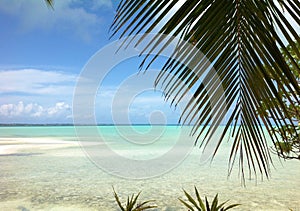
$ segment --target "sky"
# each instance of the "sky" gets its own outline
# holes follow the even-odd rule
[[[48,7],[44,0],[0,0],[0,25],[1,29],[0,42],[0,123],[23,123],[34,124],[57,123],[73,123],[73,97],[78,79],[85,66],[95,53],[118,38],[109,39],[110,35],[109,28],[113,20],[118,0],[71,0],[55,1],[54,10]],[[137,74],[140,60],[136,57],[116,65],[99,85],[99,89],[95,97],[94,114],[98,124],[128,123],[141,124],[146,124],[150,121],[157,123],[177,123],[179,112],[166,103],[160,91],[153,91],[152,86],[147,89],[138,90],[137,85],[143,81]],[[134,96],[130,96],[130,102],[119,100],[118,106],[112,107],[114,96],[122,83],[124,84],[129,77],[136,77],[131,85],[127,83],[127,89],[139,91]],[[123,118],[115,120],[113,116]],[[101,67],[98,72],[101,73]]]
[[[22,123],[35,124],[58,123],[74,123],[74,117],[78,115],[78,110],[74,109],[74,95],[79,79],[86,70],[87,64],[95,59],[103,60],[108,63],[112,63],[114,54],[107,54],[105,58],[95,58],[95,54],[113,43],[118,37],[110,38],[109,28],[113,21],[115,10],[119,2],[118,0],[55,0],[54,10],[46,6],[45,0],[0,0],[0,26],[1,30],[0,37],[0,123]],[[100,82],[96,93],[94,93],[93,110],[92,114],[97,124],[147,124],[152,122],[158,124],[177,124],[180,114],[180,109],[170,106],[170,102],[165,102],[160,90],[153,91],[154,72],[148,72],[144,74],[137,74],[141,58],[133,57],[116,64],[108,71],[100,67],[93,72],[97,76],[105,73],[105,77]],[[82,110],[86,110],[84,98],[82,99]],[[160,66],[152,65],[153,70],[159,70]],[[125,93],[119,90],[129,90]],[[293,24],[297,26],[299,32],[299,25]]]

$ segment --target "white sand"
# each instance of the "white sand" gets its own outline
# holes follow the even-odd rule
[[[0,203],[1,210],[7,210],[5,211],[16,210],[29,210],[27,211],[33,210],[37,210],[41,211],[45,210],[45,208],[41,208],[33,207],[32,206],[29,202],[23,199],[19,199],[17,200],[13,200],[9,201],[1,202]],[[94,211],[94,209],[89,208],[80,206],[78,205],[64,205],[66,206],[60,205],[52,205],[51,207],[47,207],[47,210],[50,211],[62,211],[60,210],[69,211],[81,211],[85,210]]]
[[[142,190],[141,198],[146,200],[155,199],[160,210],[186,210],[177,198],[185,199],[182,188],[193,194],[193,186],[196,185],[202,196],[207,195],[210,201],[215,194],[219,193],[220,201],[231,200],[228,204],[235,203],[243,204],[235,210],[286,210],[290,208],[294,210],[300,210],[300,194],[298,190],[299,185],[300,165],[298,161],[291,161],[284,163],[284,167],[276,163],[277,170],[272,169],[272,179],[262,181],[247,181],[247,187],[242,187],[236,173],[227,181],[227,161],[221,156],[217,157],[212,166],[199,164],[199,152],[192,153],[182,164],[172,171],[155,178],[151,178],[143,180],[131,180],[112,176],[96,166],[89,160],[81,150],[79,142],[70,140],[62,140],[56,137],[36,138],[0,138],[0,155],[7,155],[21,153],[42,153],[31,156],[1,156],[0,187],[0,210],[26,210],[49,210],[53,211],[60,210],[116,210],[117,206],[113,197],[112,186],[114,186],[124,202],[127,196]],[[227,149],[222,149],[223,151],[227,153]]]
[[[67,141],[51,138],[0,138],[0,155],[6,155],[13,154],[21,152],[23,152],[30,149],[31,151],[36,150],[59,149],[58,148],[74,147],[78,146],[78,142],[76,141]]]

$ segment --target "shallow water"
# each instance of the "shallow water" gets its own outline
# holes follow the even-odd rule
[[[246,180],[246,187],[242,186],[236,169],[228,179],[227,174],[227,155],[229,151],[229,145],[222,146],[216,158],[212,164],[201,164],[200,159],[201,150],[194,148],[184,161],[178,164],[176,168],[166,173],[150,178],[136,180],[120,178],[117,171],[113,175],[108,173],[94,164],[82,149],[75,136],[75,131],[73,127],[34,127],[24,128],[0,128],[1,133],[0,146],[17,140],[16,145],[21,147],[14,153],[0,155],[0,210],[118,210],[113,194],[112,185],[124,202],[127,196],[142,191],[140,199],[145,200],[154,199],[158,206],[158,210],[186,210],[179,201],[179,197],[184,199],[183,188],[192,194],[195,184],[202,196],[206,195],[211,200],[217,192],[221,202],[230,199],[230,203],[238,203],[243,204],[234,210],[300,210],[300,161],[283,162],[283,166],[274,158],[276,169],[272,169],[272,177],[268,180]],[[149,137],[143,140],[143,148],[127,141],[135,134],[125,134],[127,142],[121,142],[122,138],[116,132],[114,127],[110,126],[101,129],[107,144],[115,152],[130,159],[144,160],[156,158],[165,153],[173,146],[178,137],[183,138],[192,143],[192,139],[185,135],[180,137],[180,128],[172,126],[165,129],[159,139],[153,144],[148,141],[155,140],[149,133],[149,128],[135,127],[142,135]],[[65,141],[72,144],[64,144],[58,141]],[[108,163],[111,157],[105,157]],[[22,141],[24,137],[31,140]],[[49,145],[52,139],[55,144]]]

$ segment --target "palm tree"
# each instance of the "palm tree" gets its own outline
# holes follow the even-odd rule
[[[299,59],[300,52],[294,41],[299,42],[299,36],[287,18],[287,13],[298,27],[300,23],[300,4],[298,0],[187,0],[183,1],[175,0],[121,0],[111,28],[113,37],[120,32],[120,38],[129,35],[145,34],[153,32],[158,33],[149,43],[144,52],[149,55],[156,49],[160,53],[167,46],[159,44],[171,42],[172,37],[178,37],[182,39],[174,49],[174,53],[166,62],[156,80],[155,85],[161,84],[167,99],[171,99],[176,106],[190,90],[193,94],[182,113],[180,120],[183,124],[194,124],[192,134],[196,136],[196,142],[201,141],[200,146],[208,146],[212,141],[212,135],[225,117],[230,115],[215,147],[213,154],[214,157],[226,134],[234,127],[231,133],[232,146],[229,161],[229,174],[237,160],[244,179],[245,173],[269,177],[272,161],[263,124],[275,145],[285,133],[283,130],[275,131],[274,126],[281,129],[285,124],[293,125],[293,120],[286,108],[284,103],[277,91],[277,87],[285,87],[284,92],[294,93],[286,99],[293,108],[294,100],[299,104],[300,89],[295,76],[290,70],[291,66],[299,75],[300,68],[286,47],[288,43]],[[192,68],[188,65],[198,60],[194,50],[202,52],[213,65],[214,69],[206,68],[200,63]],[[159,55],[153,57],[147,56],[141,63],[147,65],[146,70]],[[224,91],[221,97],[211,90],[215,87],[221,87]],[[258,111],[262,106],[269,111],[269,115],[263,115]],[[137,40],[128,40],[138,46],[147,35]],[[289,66],[282,54],[281,49],[290,61]],[[225,99],[218,101],[214,104],[209,103],[211,99]],[[185,42],[192,44],[194,49],[186,48]],[[293,132],[300,138],[299,131],[292,127]],[[204,77],[208,81],[204,84],[200,82]],[[52,6],[52,0],[46,1]],[[161,34],[171,35],[166,38]],[[187,61],[183,65],[180,61]]]
[[[282,141],[276,143],[276,149],[272,148],[272,152],[278,153],[279,156],[285,159],[296,159],[300,160],[300,140],[296,133],[294,133],[295,126],[297,130],[300,131],[300,106],[292,96],[292,94],[287,90],[285,91],[283,90],[287,88],[278,86],[278,93],[283,100],[286,109],[294,122],[293,124],[287,124],[282,127],[284,128],[275,128],[276,133],[278,130],[278,135],[281,135],[280,131],[285,131],[284,136],[282,136]],[[294,69],[292,65],[288,56],[286,56],[284,52],[283,54],[286,59],[286,63],[290,66],[290,70],[292,71],[296,78],[300,87],[300,76],[298,70]],[[289,44],[287,47],[289,53],[293,56],[299,67],[300,63],[300,58],[293,51],[293,50]],[[294,101],[292,108],[287,98],[287,97],[286,92]],[[262,107],[260,111],[264,115],[269,115],[268,110]],[[294,42],[298,49],[300,49],[300,42]],[[300,96],[295,93],[299,100]],[[273,99],[274,103],[278,99]],[[271,68],[273,67],[268,67]],[[268,117],[271,118],[273,117]],[[272,79],[272,75],[271,76]]]
[[[300,53],[294,41],[299,42],[299,36],[286,17],[287,13],[299,27],[300,5],[298,0],[275,1],[267,0],[192,0],[179,1],[159,0],[155,1],[149,0],[132,1],[122,0],[119,5],[112,27],[112,36],[121,31],[120,37],[142,33],[158,32],[156,37],[151,40],[152,47],[146,47],[144,51],[150,55],[156,47],[160,53],[165,48],[160,43],[168,43],[172,38],[160,35],[165,34],[176,37],[180,36],[182,40],[174,50],[173,56],[167,60],[156,80],[155,85],[161,83],[167,99],[171,98],[175,105],[181,101],[188,91],[192,91],[193,95],[183,112],[180,123],[195,123],[191,134],[196,134],[196,144],[202,134],[201,145],[207,146],[211,141],[211,136],[227,114],[230,116],[219,138],[213,156],[217,151],[219,146],[232,125],[234,129],[232,133],[232,146],[229,161],[229,169],[230,173],[238,157],[243,179],[246,169],[251,177],[251,173],[269,176],[272,161],[267,143],[263,125],[265,126],[274,144],[285,134],[282,129],[279,136],[275,130],[273,124],[279,128],[287,124],[293,125],[293,119],[285,108],[284,103],[277,91],[277,86],[286,87],[285,91],[294,94],[287,99],[293,108],[294,103],[292,99],[299,103],[300,88],[295,77],[281,52],[280,48],[290,60],[290,64],[299,76],[300,68],[286,47],[286,41],[299,57]],[[208,69],[204,71],[202,66],[191,69],[177,60],[194,62],[197,58],[193,51],[185,51],[184,42],[188,42],[205,54],[209,61],[213,64],[215,73]],[[209,99],[218,97],[207,91],[214,86],[217,81],[216,74],[224,91],[221,97],[227,102],[218,102],[213,105],[209,103]],[[273,120],[257,112],[264,104]],[[146,56],[142,63],[148,62],[147,69],[156,58],[152,59]],[[205,84],[196,82],[205,77],[210,81]],[[147,35],[134,42],[137,46]],[[293,127],[295,134],[300,138],[299,132]],[[268,66],[272,66],[271,79]],[[277,98],[276,103],[271,99]],[[180,93],[176,87],[180,88]],[[228,112],[230,108],[234,109]]]

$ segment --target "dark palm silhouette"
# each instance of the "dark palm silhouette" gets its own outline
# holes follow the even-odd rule
[[[179,103],[188,92],[192,91],[193,95],[186,106],[180,120],[183,124],[194,123],[192,133],[204,147],[212,141],[212,136],[226,115],[229,117],[215,147],[214,156],[227,133],[231,132],[232,146],[229,161],[229,169],[231,170],[237,159],[243,178],[246,171],[250,174],[259,174],[269,176],[271,162],[271,158],[264,126],[265,126],[275,145],[284,135],[284,130],[275,131],[274,126],[281,129],[285,125],[294,125],[293,120],[278,93],[277,87],[285,87],[284,92],[293,93],[286,98],[293,108],[295,101],[299,104],[300,89],[295,76],[290,70],[291,66],[300,75],[299,66],[286,47],[288,43],[299,59],[300,52],[294,41],[299,42],[299,36],[291,24],[290,19],[299,26],[300,4],[298,0],[276,0],[186,0],[178,7],[178,0],[148,0],[121,0],[111,28],[112,36],[123,36],[154,32],[158,34],[149,43],[150,47],[145,49],[146,54],[151,54],[153,49],[163,50],[165,46],[159,44],[169,42],[170,37],[165,38],[160,34],[165,34],[182,38],[182,40],[174,50],[174,56],[168,59],[157,78],[155,85],[161,83],[167,97],[175,105]],[[197,54],[185,45],[186,42],[191,43],[198,50],[204,54],[214,67],[214,70],[205,68],[205,64],[194,65],[192,69],[177,60],[184,61],[188,64],[197,61]],[[157,57],[146,57],[141,64],[147,64],[146,69]],[[221,97],[212,91],[216,87],[221,87],[224,91]],[[264,115],[257,111],[262,107],[269,111],[269,115]],[[127,40],[136,45],[143,41],[144,37],[138,40]],[[288,65],[281,51],[289,58],[290,64]],[[299,139],[299,131],[292,127],[293,131]],[[221,99],[214,104],[210,103],[211,99]],[[205,84],[198,82],[204,79],[209,82]],[[52,6],[54,2],[47,0],[48,4]],[[285,14],[291,15],[289,20]],[[234,129],[230,131],[232,124]]]

